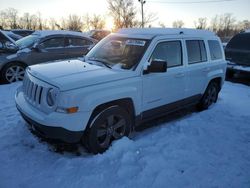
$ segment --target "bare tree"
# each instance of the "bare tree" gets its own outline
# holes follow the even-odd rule
[[[236,25],[238,25],[238,29],[243,30],[250,29],[250,21],[248,20],[244,20],[240,22]]]
[[[37,13],[38,29],[41,30],[43,29],[43,20],[40,12]]]
[[[13,8],[9,8],[5,10],[6,14],[6,19],[8,26],[10,29],[14,29],[18,28],[18,23],[17,25],[18,19],[18,10],[17,10]]]
[[[150,25],[151,23],[156,21],[158,19],[157,14],[152,12],[150,13],[144,12],[144,26],[146,27],[150,27]]]
[[[138,24],[138,22],[136,22],[136,9],[134,5],[134,1],[132,0],[107,0],[108,2],[108,6],[109,12],[112,17],[114,21],[115,29],[132,27],[136,24]]]
[[[184,26],[184,22],[181,20],[177,20],[175,21],[174,21],[172,25],[174,29],[175,28],[182,28]]]
[[[219,27],[218,25],[218,21],[219,19],[217,14],[216,16],[212,18],[210,24],[210,28],[213,32],[217,32]]]
[[[198,20],[194,22],[195,28],[198,29],[206,29],[207,27],[207,18],[203,17],[205,18],[198,18]]]
[[[67,19],[64,19],[63,17],[62,21],[61,25],[62,25],[61,29],[66,29],[76,31],[81,31],[83,25],[81,17],[77,15],[69,15]]]
[[[3,29],[8,27],[7,20],[7,16],[6,11],[1,11],[0,14],[0,25],[2,28]]]
[[[166,27],[165,23],[161,22],[158,22],[158,25],[163,28],[167,28]]]
[[[236,21],[236,20],[231,13],[225,13],[227,14],[219,15],[220,16],[216,15],[213,19],[212,17],[211,23],[211,27],[210,25],[211,30],[212,30],[217,33],[220,37],[226,37],[234,35],[237,31],[238,32],[236,28],[237,27],[235,23]]]
[[[22,17],[20,19],[19,24],[21,28],[26,29],[31,29],[31,15],[28,13],[24,13]]]
[[[105,20],[103,19],[102,18],[100,15],[94,15],[90,20],[90,26],[94,29],[103,29],[105,25]]]

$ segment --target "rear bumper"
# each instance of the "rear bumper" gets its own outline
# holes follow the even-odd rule
[[[28,117],[23,113],[19,110],[18,105],[17,108],[19,111],[24,120],[26,121],[31,131],[37,135],[38,136],[42,138],[56,140],[68,143],[75,143],[79,142],[82,137],[83,133],[83,131],[70,131],[65,129],[61,127],[52,127],[44,125],[41,124],[33,120]]]

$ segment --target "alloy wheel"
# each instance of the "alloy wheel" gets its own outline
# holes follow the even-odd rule
[[[22,66],[16,65],[12,65],[14,66],[10,66],[6,71],[5,76],[6,80],[10,83],[23,80],[25,72],[25,70]]]
[[[97,138],[98,142],[101,147],[106,148],[109,146],[111,141],[114,140],[119,139],[125,135],[126,127],[126,121],[122,116],[112,115],[111,115],[106,118],[106,120],[100,126],[97,131]]]

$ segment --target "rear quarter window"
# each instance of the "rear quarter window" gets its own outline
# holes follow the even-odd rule
[[[219,42],[220,41],[214,40],[208,40],[208,44],[210,53],[211,60],[223,59],[222,58],[223,56],[222,55],[221,46]]]

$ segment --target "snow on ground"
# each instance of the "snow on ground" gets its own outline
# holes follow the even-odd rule
[[[0,86],[0,188],[21,187],[25,188],[34,187],[38,188],[51,187],[85,187],[89,188],[102,187],[204,187],[221,187],[250,188],[250,87],[226,82],[219,97],[218,103],[206,111],[199,113],[195,112],[174,120],[166,122],[138,133],[131,139],[124,138],[114,143],[108,151],[101,155],[84,154],[80,156],[68,152],[64,154],[56,153],[50,150],[48,144],[41,142],[29,132],[15,107],[14,100],[14,92],[21,83]]]

